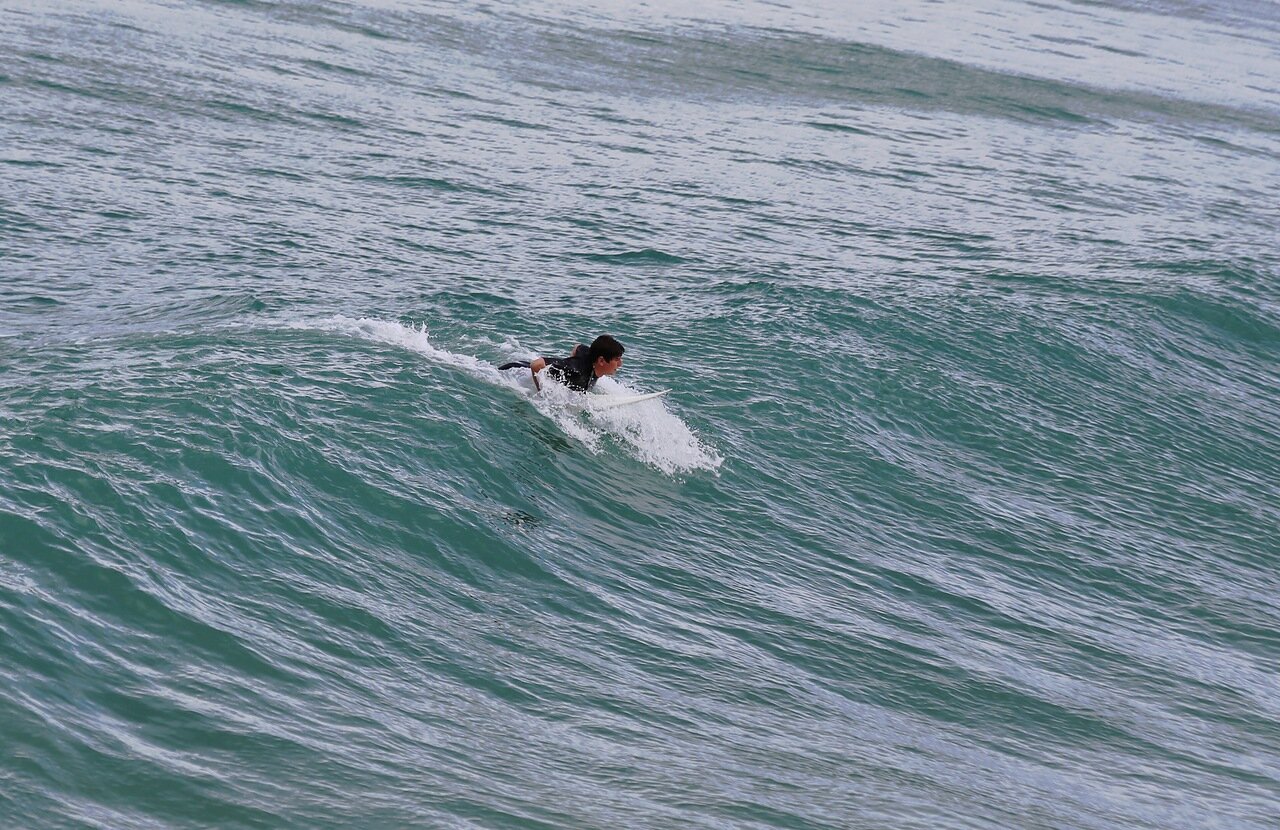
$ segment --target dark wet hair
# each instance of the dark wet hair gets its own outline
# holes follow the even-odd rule
[[[623,345],[610,335],[604,334],[596,338],[592,343],[589,350],[588,357],[593,365],[598,357],[610,362],[623,355],[625,349]]]

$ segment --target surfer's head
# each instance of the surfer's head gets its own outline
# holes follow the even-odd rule
[[[589,348],[588,357],[597,376],[613,375],[622,366],[622,356],[625,350],[622,344],[610,335],[604,334],[596,338]]]

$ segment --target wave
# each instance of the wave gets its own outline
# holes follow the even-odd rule
[[[612,254],[586,253],[577,254],[581,258],[589,261],[615,265],[667,265],[682,264],[688,262],[685,258],[659,250],[651,248],[626,251]]]
[[[493,36],[503,47],[503,61],[513,78],[551,88],[578,88],[589,77],[592,91],[640,100],[667,99],[768,106],[784,100],[788,107],[828,106],[901,108],[914,111],[945,111],[1070,128],[1099,127],[1126,120],[1220,122],[1269,130],[1271,116],[1255,111],[1275,103],[1270,93],[1214,97],[1194,61],[1184,67],[1174,41],[1157,45],[1162,51],[1149,56],[1099,38],[1072,38],[1071,53],[1052,54],[1040,39],[1016,50],[1023,60],[986,63],[963,50],[941,50],[936,56],[906,47],[884,32],[862,34],[886,43],[867,42],[854,33],[817,34],[758,25],[692,26],[663,31],[661,37],[647,37],[609,27],[551,25],[529,21],[521,28]],[[1073,69],[1097,64],[1097,53],[1129,61],[1130,71],[1107,74]],[[1138,71],[1159,56],[1179,71],[1152,80]]]

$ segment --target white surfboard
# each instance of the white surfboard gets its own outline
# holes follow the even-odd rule
[[[609,408],[632,404],[661,397],[669,393],[671,389],[665,389],[657,392],[641,394],[589,394],[585,396],[590,409]]]

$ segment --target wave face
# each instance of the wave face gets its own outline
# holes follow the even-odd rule
[[[1271,829],[1280,810],[1280,250],[1280,15],[1275,4],[1247,2],[703,3],[543,0],[514,10],[467,2],[195,0],[167,3],[60,1],[0,12],[0,828],[874,828]],[[624,368],[599,393],[672,392],[635,406],[593,410],[556,386],[536,397],[508,361],[560,354],[606,330],[627,344]]]

